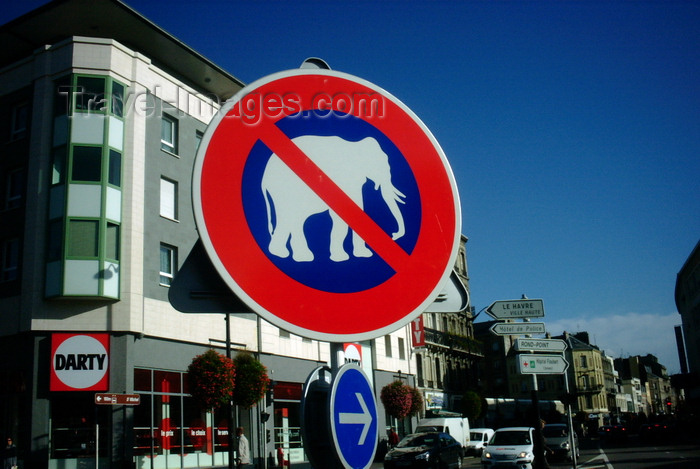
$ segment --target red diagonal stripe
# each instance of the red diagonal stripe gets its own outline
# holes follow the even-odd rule
[[[276,125],[270,124],[265,127],[264,135],[261,139],[266,146],[274,153],[313,191],[365,241],[383,260],[397,272],[401,271],[404,263],[408,262],[410,256],[370,217],[339,187],[295,144]]]

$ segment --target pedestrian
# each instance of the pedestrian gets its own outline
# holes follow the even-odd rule
[[[394,447],[398,444],[399,440],[399,438],[394,427],[391,427],[388,433],[389,433],[388,438],[389,442],[389,446],[393,448]]]
[[[541,431],[540,434],[541,449],[542,449],[543,467],[546,469],[550,469],[547,457],[548,454],[554,454],[554,451],[548,447],[546,439],[542,431]],[[543,430],[546,424],[545,420],[540,420],[540,426],[541,430]]]
[[[3,459],[3,469],[17,469],[17,449],[13,442],[12,438],[8,437],[7,440],[7,446],[5,447],[2,455]]]
[[[237,445],[238,449],[236,464],[238,469],[247,468],[250,464],[250,458],[249,445],[248,440],[244,434],[244,430],[243,427],[238,427],[236,430]]]

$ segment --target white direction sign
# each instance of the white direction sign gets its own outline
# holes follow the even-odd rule
[[[506,335],[546,334],[545,323],[537,322],[518,322],[516,323],[495,323],[490,329],[492,333],[503,336]]]
[[[518,300],[496,301],[486,309],[486,313],[495,319],[514,319],[531,318],[544,317],[544,307],[542,299],[522,299]]]
[[[518,363],[520,374],[563,374],[568,368],[568,363],[563,356],[559,355],[531,354],[520,354],[518,357]]]
[[[535,351],[552,352],[563,352],[567,349],[567,345],[565,341],[558,339],[541,339],[521,338],[517,338],[514,345],[515,351],[530,351],[537,352]]]

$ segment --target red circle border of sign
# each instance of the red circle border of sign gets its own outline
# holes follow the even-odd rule
[[[254,311],[277,326],[304,337],[333,342],[368,340],[394,331],[421,313],[432,302],[448,279],[458,251],[461,226],[460,204],[455,181],[444,153],[426,126],[402,103],[387,92],[364,80],[341,72],[299,69],[269,75],[245,87],[225,105],[209,125],[200,145],[193,174],[193,206],[200,236],[214,266],[227,284]],[[328,95],[379,94],[385,106],[383,116],[363,116],[360,111],[352,113],[376,127],[394,143],[411,167],[421,196],[422,218],[420,232],[409,262],[391,278],[376,287],[357,293],[332,293],[313,289],[289,277],[269,260],[248,230],[242,202],[241,181],[248,154],[266,126],[301,110],[312,110],[311,103],[321,92]],[[300,108],[292,107],[273,116],[261,112],[257,123],[246,123],[240,116],[240,106],[247,97],[260,104],[265,96],[299,97]]]

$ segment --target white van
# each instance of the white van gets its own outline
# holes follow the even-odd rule
[[[456,440],[465,448],[469,445],[470,431],[469,422],[468,418],[454,417],[438,417],[436,418],[426,418],[420,420],[415,430],[416,433],[434,431],[442,432],[450,434]]]
[[[494,435],[494,430],[489,428],[473,428],[470,432],[470,440],[468,445],[466,448],[466,454],[468,455],[473,454],[479,457],[482,453],[485,445],[490,439]]]

